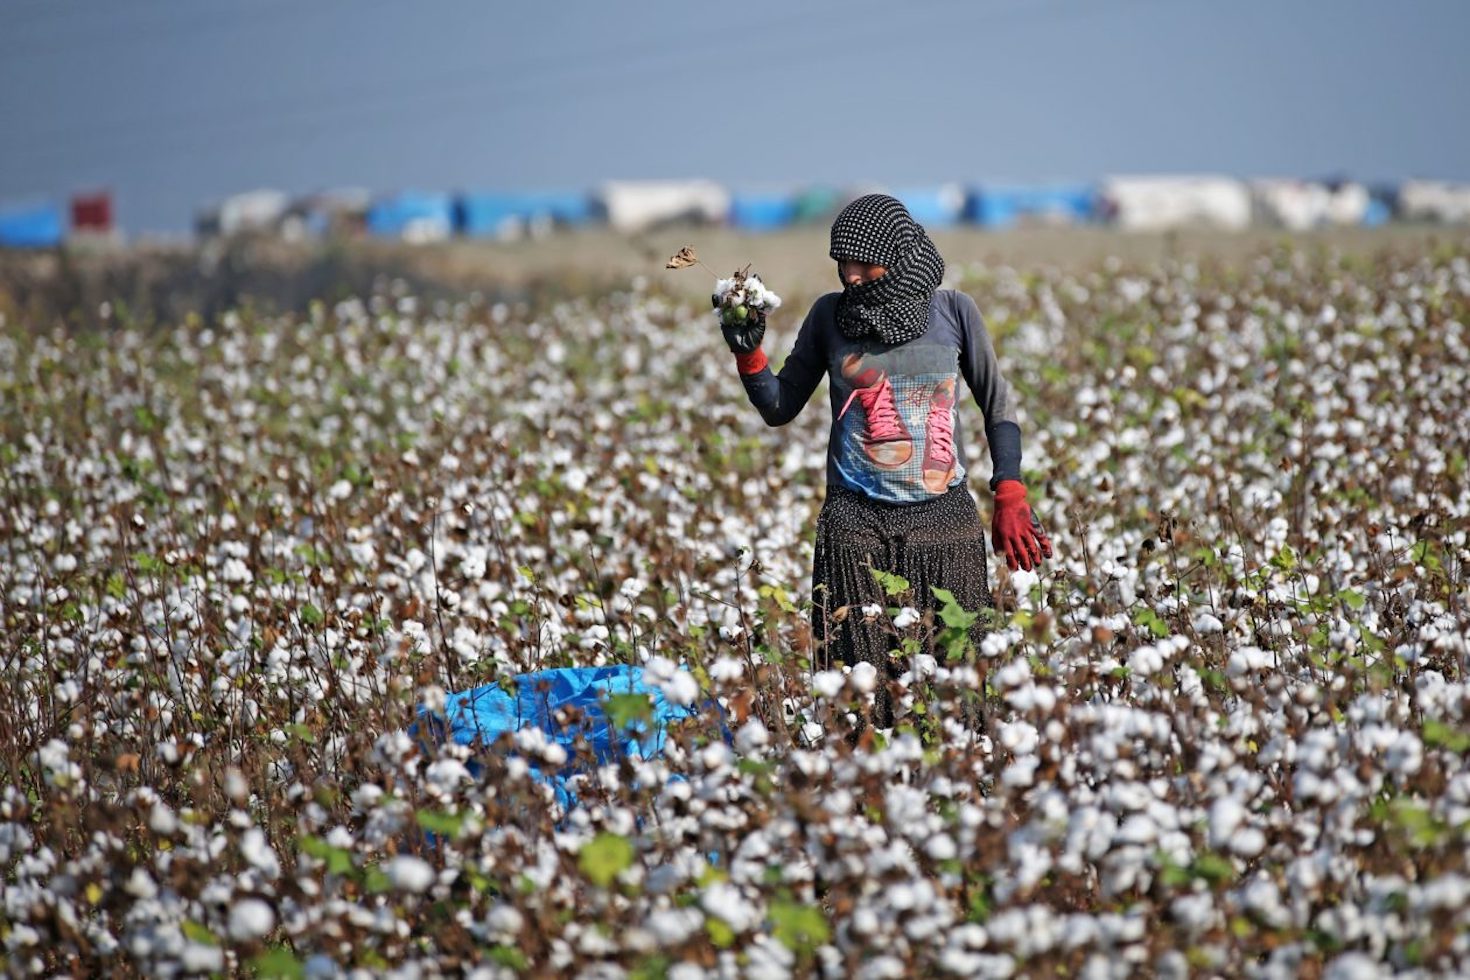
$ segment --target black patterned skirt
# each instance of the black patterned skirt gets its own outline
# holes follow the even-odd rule
[[[893,629],[885,616],[870,622],[862,612],[862,606],[911,604],[922,613],[937,608],[931,587],[947,588],[967,612],[994,606],[988,582],[988,556],[985,533],[975,502],[962,484],[933,499],[913,504],[887,504],[848,490],[830,486],[818,519],[813,570],[813,627],[817,666],[872,662],[883,678],[902,669],[890,654],[897,648]],[[901,576],[912,586],[909,596],[889,597],[872,572],[873,568]],[[987,631],[982,619],[971,628],[971,637],[977,644]]]

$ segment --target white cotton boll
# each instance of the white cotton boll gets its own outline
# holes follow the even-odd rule
[[[221,973],[224,969],[224,951],[221,947],[195,942],[187,942],[180,953],[179,964],[187,973],[204,974]]]
[[[1392,974],[1388,966],[1368,954],[1357,952],[1348,952],[1338,956],[1329,963],[1322,975],[1324,980],[1379,980]]]
[[[150,809],[149,818],[149,827],[156,834],[160,836],[171,836],[178,830],[178,819],[171,809],[165,804],[160,801],[154,803]]]
[[[712,772],[718,772],[728,767],[732,758],[731,750],[721,740],[711,743],[701,751],[700,758],[705,770]]]
[[[871,693],[877,686],[877,671],[873,664],[864,661],[853,666],[849,678],[854,689],[864,694]]]
[[[924,848],[925,852],[933,861],[949,861],[957,857],[958,849],[954,840],[948,833],[940,833],[929,839]]]
[[[250,827],[242,836],[240,846],[241,854],[249,864],[258,869],[268,878],[273,879],[280,874],[280,865],[277,856],[267,841],[264,833],[259,827]]]
[[[464,781],[470,779],[470,773],[463,763],[456,759],[447,758],[436,760],[425,769],[425,779],[441,793],[451,793]]]
[[[709,668],[710,677],[717,682],[726,683],[737,681],[744,675],[745,667],[743,662],[735,658],[726,656],[718,658]]]
[[[425,711],[435,714],[443,714],[447,701],[446,691],[438,685],[430,684],[420,688],[418,694],[419,700]]]
[[[1214,897],[1208,893],[1187,894],[1176,898],[1170,904],[1170,917],[1190,934],[1197,934],[1210,928],[1217,915],[1214,904]]]
[[[1023,789],[1030,786],[1034,783],[1035,773],[1040,761],[1036,756],[1024,756],[1018,758],[1002,772],[1001,781],[1004,786],[1013,789]]]
[[[1236,833],[1230,842],[1230,850],[1235,854],[1243,858],[1254,858],[1264,851],[1267,841],[1263,832],[1256,827],[1244,827]]]
[[[903,630],[908,628],[918,622],[920,617],[918,611],[912,607],[905,606],[895,615],[892,622],[896,629]]]
[[[1034,753],[1040,742],[1038,728],[1026,721],[1002,723],[999,738],[1000,744],[1018,756],[1026,756]]]
[[[1135,813],[1125,819],[1119,829],[1115,839],[1125,844],[1144,845],[1152,844],[1158,837],[1158,827],[1150,817],[1142,813]]]
[[[692,908],[657,909],[646,918],[645,925],[659,943],[666,948],[677,946],[683,943],[703,925],[703,917],[697,909]]]
[[[228,919],[228,932],[231,938],[243,942],[259,939],[274,930],[276,920],[274,911],[269,904],[259,898],[246,898],[236,902],[231,906]]]
[[[868,619],[875,619],[883,614],[883,607],[878,604],[866,604],[861,607],[861,611],[864,617]]]
[[[1009,630],[989,633],[980,643],[980,654],[987,658],[995,658],[1004,654],[1016,641]]]
[[[1217,849],[1226,845],[1245,818],[1246,812],[1239,800],[1234,797],[1223,797],[1216,800],[1212,805],[1209,812],[1209,826],[1208,837],[1211,847]]]
[[[139,899],[147,900],[156,897],[158,891],[156,883],[143,867],[135,867],[132,872],[124,888],[127,893]]]
[[[1240,647],[1232,652],[1227,662],[1225,673],[1230,677],[1238,677],[1250,672],[1266,670],[1271,668],[1272,657],[1269,652],[1253,646]]]
[[[769,744],[770,738],[766,726],[757,718],[752,717],[739,731],[736,736],[736,747],[739,752],[747,754],[764,747]]]
[[[230,766],[225,769],[224,780],[224,788],[227,795],[234,803],[241,804],[245,803],[249,793],[249,784],[241,770],[234,766]]]
[[[662,687],[665,697],[672,703],[682,706],[687,706],[693,704],[700,694],[698,683],[688,671],[678,670]]]
[[[992,676],[993,682],[999,689],[1006,689],[1020,686],[1031,679],[1031,669],[1029,661],[1023,660],[1015,660],[1001,667]]]
[[[435,879],[435,874],[431,865],[421,858],[410,855],[398,855],[388,861],[383,869],[393,887],[399,890],[415,893],[423,893],[431,887]]]
[[[1039,578],[1038,572],[1019,569],[1010,573],[1011,583],[1018,596],[1024,597],[1028,595],[1032,587],[1038,584]]]
[[[1206,612],[1197,616],[1193,622],[1194,631],[1199,634],[1205,635],[1223,632],[1223,623],[1215,616]]]
[[[818,697],[828,699],[834,698],[842,691],[845,681],[844,675],[838,671],[826,670],[815,674],[813,678],[813,690]]]
[[[717,881],[706,888],[700,899],[701,906],[707,914],[718,917],[728,924],[735,933],[742,933],[759,924],[762,915],[757,907],[747,899],[738,887],[728,882]]]
[[[491,932],[503,937],[513,936],[519,933],[524,925],[524,915],[513,906],[503,903],[497,903],[490,911],[486,919],[486,925]]]
[[[909,975],[909,971],[905,965],[903,960],[893,955],[881,955],[866,962],[863,968],[857,975],[862,980],[899,980]]]
[[[354,488],[350,482],[344,479],[339,479],[329,488],[328,495],[332,500],[339,501],[344,500],[351,496]]]
[[[1134,651],[1128,658],[1127,667],[1133,673],[1143,676],[1150,676],[1162,670],[1164,665],[1163,656],[1157,648],[1152,646],[1144,646]]]
[[[643,679],[645,684],[652,686],[659,686],[672,679],[677,671],[677,665],[669,659],[660,655],[656,655],[649,658],[644,667]]]

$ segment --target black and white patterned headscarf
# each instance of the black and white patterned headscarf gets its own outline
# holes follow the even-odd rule
[[[931,298],[943,279],[944,263],[922,226],[915,222],[901,202],[889,195],[869,194],[854,201],[842,210],[832,225],[830,255],[835,261],[848,260],[884,266],[888,272],[874,281],[854,286],[845,283],[835,316],[844,336],[853,340],[873,336],[889,344],[903,343],[922,335],[927,329]]]

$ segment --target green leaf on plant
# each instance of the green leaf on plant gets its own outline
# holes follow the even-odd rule
[[[464,814],[446,811],[431,811],[421,810],[416,813],[416,821],[421,828],[431,833],[449,837],[457,835],[463,826],[466,818]]]
[[[304,966],[291,949],[283,946],[274,946],[252,958],[249,965],[254,974],[261,978],[287,978],[287,980],[296,980],[305,976]]]
[[[347,875],[354,872],[355,868],[350,851],[330,844],[321,838],[307,835],[299,839],[300,850],[309,856],[325,862],[328,874]]]
[[[975,623],[979,616],[979,612],[970,612],[963,609],[954,595],[950,590],[935,586],[931,586],[931,591],[940,604],[939,609],[939,617],[944,624],[951,629],[966,630]]]
[[[800,953],[811,950],[827,941],[830,933],[828,924],[819,907],[778,899],[772,903],[769,914],[776,938],[794,952]]]
[[[638,723],[650,723],[653,717],[653,704],[649,695],[641,693],[615,693],[603,698],[603,709],[608,719],[614,728],[621,730]]]
[[[911,584],[904,578],[896,574],[885,572],[876,568],[869,568],[872,574],[888,596],[896,596],[908,592],[911,588]]]
[[[632,865],[635,855],[634,847],[627,838],[603,831],[582,847],[578,855],[578,867],[587,879],[600,887],[608,887],[618,874]]]
[[[723,920],[716,917],[709,917],[706,922],[706,930],[713,945],[719,948],[728,948],[735,941],[735,934],[732,928]]]
[[[781,585],[768,584],[760,587],[759,594],[774,601],[782,611],[793,614],[797,612],[797,608],[786,591]]]
[[[512,946],[502,944],[494,947],[490,950],[490,959],[499,965],[520,974],[526,973],[529,963],[525,955],[519,950]]]
[[[1191,873],[1195,876],[1213,884],[1231,880],[1234,876],[1234,868],[1229,859],[1215,853],[1205,853],[1198,856],[1191,866]]]
[[[197,943],[212,946],[218,945],[218,940],[206,927],[194,921],[185,919],[181,925],[181,930],[187,940]]]
[[[1422,737],[1426,745],[1445,748],[1453,752],[1463,754],[1470,750],[1470,732],[1461,731],[1446,723],[1436,719],[1427,719],[1423,724]]]

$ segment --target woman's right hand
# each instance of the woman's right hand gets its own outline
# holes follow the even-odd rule
[[[711,296],[714,308],[720,311],[720,321],[721,331],[731,352],[740,355],[753,354],[761,345],[766,327],[766,316],[764,310],[756,309],[748,309],[744,319],[736,319],[731,310],[720,310],[719,296]]]

